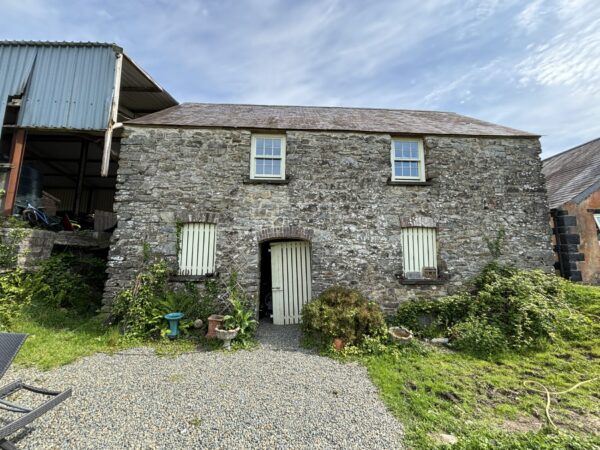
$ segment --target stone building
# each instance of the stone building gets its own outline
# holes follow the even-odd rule
[[[596,139],[549,158],[543,162],[543,172],[546,178],[549,203],[551,210],[554,248],[556,253],[555,267],[562,276],[572,281],[579,281],[591,284],[600,284],[600,139]]]
[[[389,311],[401,301],[418,296],[435,296],[454,291],[492,259],[485,241],[495,239],[501,229],[507,234],[502,259],[524,268],[551,269],[552,257],[548,212],[538,136],[451,113],[372,109],[192,104],[184,104],[125,123],[121,145],[115,203],[118,221],[109,256],[109,276],[104,297],[107,309],[116,293],[131,283],[142,263],[144,243],[178,270],[178,280],[197,280],[236,271],[240,281],[276,323],[296,322],[303,303],[329,286],[340,284],[358,288]]]

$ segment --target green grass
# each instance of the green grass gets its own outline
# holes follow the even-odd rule
[[[534,380],[544,384],[551,391],[562,391],[578,382],[600,376],[600,301],[600,288],[573,286],[573,292],[580,302],[575,307],[596,320],[596,327],[589,339],[552,344],[543,352],[506,355],[493,360],[480,359],[461,353],[419,344],[394,352],[376,356],[366,356],[361,358],[384,401],[404,425],[408,447],[416,449],[442,448],[435,435],[439,433],[453,434],[459,441],[451,448],[480,449],[581,449],[600,448],[600,380],[584,385],[573,391],[553,398],[550,413],[559,430],[548,426],[545,415],[545,397],[543,393],[532,392],[523,385],[525,380]]]
[[[30,313],[24,313],[14,321],[10,331],[30,334],[14,361],[16,365],[30,367],[36,367],[43,370],[70,363],[82,357],[101,352],[111,353],[125,348],[127,344],[122,341],[118,332],[115,328],[105,328],[99,321],[92,317],[81,317],[70,314],[63,310],[53,310],[48,308]]]
[[[15,365],[23,367],[34,367],[44,370],[71,363],[82,357],[92,355],[99,352],[112,353],[128,348],[142,346],[154,348],[157,354],[163,356],[169,356],[197,350],[198,340],[181,339],[170,341],[166,339],[154,341],[133,341],[124,339],[119,332],[116,327],[106,327],[95,317],[83,317],[63,309],[40,308],[24,312],[12,323],[10,331],[30,334],[15,360]]]

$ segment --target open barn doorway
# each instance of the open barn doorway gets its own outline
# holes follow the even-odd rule
[[[113,207],[116,185],[116,177],[120,139],[114,138],[112,145],[112,151],[107,176],[101,176],[100,171],[104,141],[103,135],[76,133],[43,133],[28,130],[23,143],[23,151],[13,205],[8,214],[20,215],[21,211],[29,205],[43,209],[48,216],[62,217],[67,216],[83,228],[98,231],[109,231],[116,223]],[[3,133],[0,149],[0,161],[9,161],[13,133],[9,132]]]
[[[294,241],[284,240],[264,242],[260,244],[260,317],[272,319],[275,325],[296,324],[300,322],[302,308],[311,298],[312,281],[311,272],[311,250],[309,241],[296,240]]]

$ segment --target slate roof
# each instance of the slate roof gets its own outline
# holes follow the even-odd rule
[[[539,137],[538,135],[486,122],[454,113],[446,112],[383,109],[336,107],[290,106],[279,106],[232,104],[185,103],[127,122],[127,125],[147,125],[181,127],[207,127],[288,130],[353,131],[364,132],[375,132],[395,134],[465,135],[474,136]]]
[[[556,208],[569,201],[581,202],[592,193],[600,188],[600,138],[599,138],[549,158],[543,161],[543,172],[546,178],[546,184],[550,208]]]

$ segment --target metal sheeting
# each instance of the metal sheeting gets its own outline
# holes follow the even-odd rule
[[[3,123],[9,97],[20,95],[24,92],[37,52],[37,48],[33,47],[22,47],[0,46],[0,124]]]
[[[115,68],[117,56],[122,54],[122,49],[112,44],[103,43],[0,41],[0,125],[3,123],[8,97],[24,94],[16,126],[33,129],[50,129],[104,131],[108,127],[111,104],[115,87]],[[120,81],[125,90],[121,92],[120,106],[132,111],[136,116],[170,107],[177,104],[176,100],[128,57],[123,55],[123,67]]]
[[[114,81],[114,71],[116,55],[112,47],[57,47],[45,46],[37,48],[37,54],[30,78],[20,110],[17,124],[21,127],[34,128],[49,128],[87,130],[101,130],[106,129],[110,112]]]

